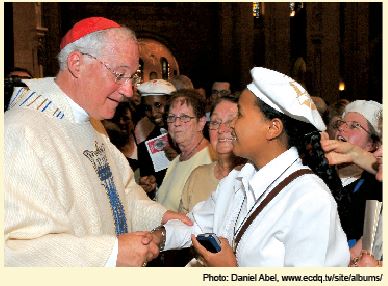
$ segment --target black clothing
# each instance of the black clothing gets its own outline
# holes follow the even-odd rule
[[[138,168],[138,166],[139,164],[137,159],[129,158],[127,158],[128,162],[130,166],[134,173]]]
[[[152,131],[146,138],[145,140],[138,145],[138,162],[140,173],[140,177],[154,175],[156,179],[156,182],[158,187],[162,184],[167,168],[163,170],[156,172],[155,172],[152,160],[145,143],[147,141],[155,138],[162,134],[160,127],[156,126]],[[155,195],[155,191],[146,194],[152,199],[154,199]]]
[[[363,234],[364,215],[367,200],[377,200],[382,202],[382,183],[376,180],[374,175],[364,171],[359,179],[343,188],[338,196],[334,194],[334,196],[337,202],[339,215],[342,227],[346,235],[348,240],[358,240]]]
[[[21,78],[15,77],[9,77],[11,78],[6,78],[4,81],[4,111],[5,113],[8,109],[9,104],[15,87],[27,87],[27,85],[23,83]]]

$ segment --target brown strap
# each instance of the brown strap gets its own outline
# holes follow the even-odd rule
[[[281,190],[285,187],[291,182],[298,177],[307,174],[313,174],[313,172],[309,169],[301,169],[294,172],[287,177],[274,188],[272,190],[267,196],[255,210],[252,214],[248,217],[236,236],[235,241],[234,249],[236,249],[238,244],[241,239],[242,236],[245,232],[247,228],[251,225],[253,221],[269,202],[280,193]]]

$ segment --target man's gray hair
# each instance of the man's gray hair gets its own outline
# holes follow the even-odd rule
[[[65,70],[67,67],[67,59],[70,53],[74,51],[79,51],[83,53],[88,53],[96,57],[100,57],[106,45],[111,41],[112,37],[107,37],[113,35],[113,33],[119,35],[120,33],[120,37],[126,37],[130,40],[137,42],[136,36],[134,32],[128,28],[124,27],[120,27],[122,28],[117,28],[104,30],[95,32],[87,35],[81,38],[74,42],[70,43],[63,48],[59,53],[57,57],[59,65],[60,70]]]

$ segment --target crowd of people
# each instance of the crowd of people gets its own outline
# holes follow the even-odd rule
[[[186,249],[184,263],[191,266],[382,266],[382,213],[378,213],[371,247],[366,247],[366,206],[368,201],[382,202],[382,105],[376,101],[361,100],[327,103],[321,98],[310,96],[303,86],[284,74],[262,67],[251,69],[252,82],[244,90],[234,91],[228,81],[215,80],[208,97],[202,88],[196,88],[188,76],[180,75],[169,79],[153,78],[144,83],[138,74],[139,54],[136,36],[131,30],[103,17],[90,17],[77,22],[60,42],[59,71],[55,77],[37,78],[24,74],[8,86],[8,96],[4,118],[4,209],[5,266],[147,266],[160,259],[156,266],[173,266],[175,255],[179,261],[180,249]],[[196,235],[213,232],[220,240],[220,252],[212,253],[197,240]],[[160,260],[161,254],[170,252],[173,259]]]

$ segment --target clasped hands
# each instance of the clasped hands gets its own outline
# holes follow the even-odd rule
[[[153,236],[150,232],[142,231],[138,231],[140,232],[135,232],[124,234],[118,236],[118,254],[117,259],[116,266],[144,266],[147,262],[151,261],[158,256],[159,252],[159,247],[156,241],[153,240]]]
[[[118,238],[118,254],[116,264],[116,266],[145,266],[149,262],[156,258],[159,254],[159,245],[161,241],[160,237],[157,233],[153,233],[146,231],[140,231],[119,235]],[[191,226],[192,222],[185,214],[172,211],[168,210],[164,214],[162,218],[161,224],[165,224],[168,220],[173,219],[177,219],[181,220],[185,224]]]

